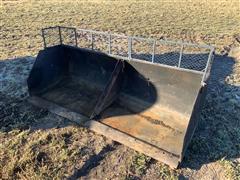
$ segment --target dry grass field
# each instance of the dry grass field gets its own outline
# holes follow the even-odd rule
[[[195,0],[129,1],[105,1],[99,0],[91,1],[57,0],[2,0],[0,10],[0,141],[0,179],[130,179],[233,179],[240,179],[240,49],[240,2],[236,0]],[[34,57],[42,47],[41,28],[56,25],[71,26],[81,28],[115,32],[121,34],[160,38],[205,44],[210,44],[216,47],[216,56],[208,93],[199,124],[182,164],[178,170],[172,170],[167,166],[133,150],[80,127],[62,118],[32,106],[26,101],[27,95],[26,79],[34,61]]]
[[[216,45],[219,51],[230,46],[236,45],[236,41],[240,41],[239,32],[240,23],[239,4],[239,0],[213,0],[209,1],[191,0],[187,1],[183,0],[176,0],[170,1],[166,0],[160,1],[122,1],[76,1],[66,0],[62,1],[50,0],[41,1],[27,0],[6,1],[2,0],[1,11],[1,38],[0,42],[1,46],[0,59],[36,54],[38,49],[42,47],[42,40],[40,34],[40,29],[44,27],[59,25],[115,32],[146,37],[152,36],[158,38],[174,39]]]

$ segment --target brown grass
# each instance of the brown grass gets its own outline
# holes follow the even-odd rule
[[[239,0],[206,1],[198,0],[188,1],[184,0],[164,1],[101,1],[68,1],[64,0],[58,1],[37,1],[33,0],[29,1],[21,1],[3,1],[1,9],[1,38],[0,42],[1,46],[1,50],[0,59],[4,59],[12,57],[36,54],[39,49],[42,48],[42,40],[40,34],[40,29],[44,27],[59,25],[69,26],[106,31],[110,31],[128,34],[126,35],[150,36],[158,38],[162,37],[170,39],[181,39],[188,41],[216,45],[219,51],[225,46],[236,45],[236,39],[239,35],[240,24],[239,23],[240,16],[239,11]]]

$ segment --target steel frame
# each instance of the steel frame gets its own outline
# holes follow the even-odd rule
[[[51,29],[55,29],[58,30],[59,38],[59,45],[63,44],[62,37],[62,29],[72,29],[74,33],[75,41],[75,46],[78,47],[78,40],[77,42],[78,32],[90,33],[91,49],[94,50],[94,35],[103,35],[107,37],[108,37],[108,49],[107,54],[113,57],[125,60],[138,61],[143,61],[146,63],[152,63],[169,68],[172,68],[178,70],[187,71],[195,73],[202,74],[202,85],[206,85],[205,84],[208,78],[211,65],[214,55],[214,50],[215,50],[213,46],[206,45],[202,45],[190,43],[177,41],[162,40],[159,40],[151,38],[147,38],[132,36],[120,35],[116,34],[112,34],[108,32],[96,31],[95,30],[77,29],[72,27],[56,26],[52,27],[43,28],[42,31],[42,35],[44,48],[45,48],[49,47],[47,43],[46,42],[46,32],[44,32]],[[203,71],[199,70],[195,70],[190,68],[186,68],[181,66],[183,51],[185,47],[193,47],[210,50],[209,51],[208,58],[206,61],[206,65]],[[156,43],[159,43],[165,45],[177,45],[181,47],[179,53],[178,65],[177,66],[173,66],[159,63],[155,61],[155,53]],[[133,46],[132,42],[133,40],[146,41],[144,42],[152,43],[152,52],[148,53],[152,56],[150,62],[137,58],[132,58],[132,50]],[[112,47],[112,36],[127,39],[128,43],[127,52],[128,56],[117,55],[113,54],[111,49]],[[68,45],[69,44],[64,44],[64,45]],[[87,48],[85,47],[80,47],[83,48]]]

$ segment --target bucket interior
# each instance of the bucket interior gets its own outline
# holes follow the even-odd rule
[[[99,98],[103,92],[106,85],[110,79],[113,71],[118,61],[103,54],[89,52],[88,50],[77,50],[73,47],[56,46],[47,49],[40,52],[36,60],[28,80],[29,93],[55,103],[66,108],[84,115],[90,117],[96,105]]]
[[[120,131],[128,134],[134,137],[172,153],[176,155],[181,155],[183,143],[196,99],[201,88],[201,75],[190,72],[183,71],[179,71],[175,69],[171,69],[148,63],[132,61],[125,64],[124,78],[122,88],[117,100],[108,108],[102,113],[101,122]]]
[[[28,79],[29,95],[37,96],[75,112],[82,114],[90,118],[98,116],[97,120],[104,124],[150,144],[158,147],[176,155],[181,155],[185,136],[195,103],[201,88],[201,82],[202,74],[168,68],[158,65],[145,62],[131,61],[123,61],[113,58],[101,53],[68,46],[54,46],[46,49],[40,52],[33,67]]]

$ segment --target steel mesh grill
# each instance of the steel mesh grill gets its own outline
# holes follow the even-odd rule
[[[128,57],[128,37],[119,35],[120,36],[116,35],[111,35],[110,39],[111,41],[110,54],[111,54],[119,56]]]
[[[61,28],[60,31],[61,29],[61,34],[62,44],[70,45],[72,46],[76,46],[75,30],[74,28]]]
[[[91,34],[91,33],[84,31],[79,31],[78,29],[77,34],[77,38],[78,46],[82,48],[92,49]]]
[[[204,71],[207,64],[207,62],[209,54],[209,50],[196,47],[186,46],[184,46],[182,56],[181,63],[180,67],[188,69],[191,69],[200,71]]]
[[[98,51],[105,52],[103,53],[108,53],[108,48],[109,47],[108,43],[109,45],[108,40],[109,38],[107,34],[99,34],[95,33],[97,34],[93,34],[93,50]]]
[[[151,62],[152,61],[153,49],[153,41],[149,41],[146,39],[142,39],[132,38],[132,42],[131,57],[137,59],[139,59]]]
[[[162,41],[157,41],[156,44],[155,49],[154,62],[157,63],[158,63],[171,66],[176,66],[177,68],[178,64],[180,55],[180,49],[181,49],[180,45],[174,44],[169,44],[160,42]]]
[[[55,28],[50,28],[44,29],[42,30],[43,34],[43,35],[45,38],[45,43],[48,47],[58,45],[60,44],[59,31],[58,27],[53,27]]]
[[[43,34],[44,45],[45,47],[54,46],[59,44],[63,44],[85,48],[106,53],[117,58],[120,58],[130,60],[134,59],[146,61],[165,65],[175,67],[175,68],[189,70],[203,72],[203,81],[208,77],[207,73],[209,70],[213,56],[214,48],[210,46],[204,45],[199,45],[188,43],[177,42],[161,40],[150,39],[120,35],[111,34],[104,32],[80,29],[76,30],[75,28],[61,27],[54,27],[46,28],[42,30]]]

